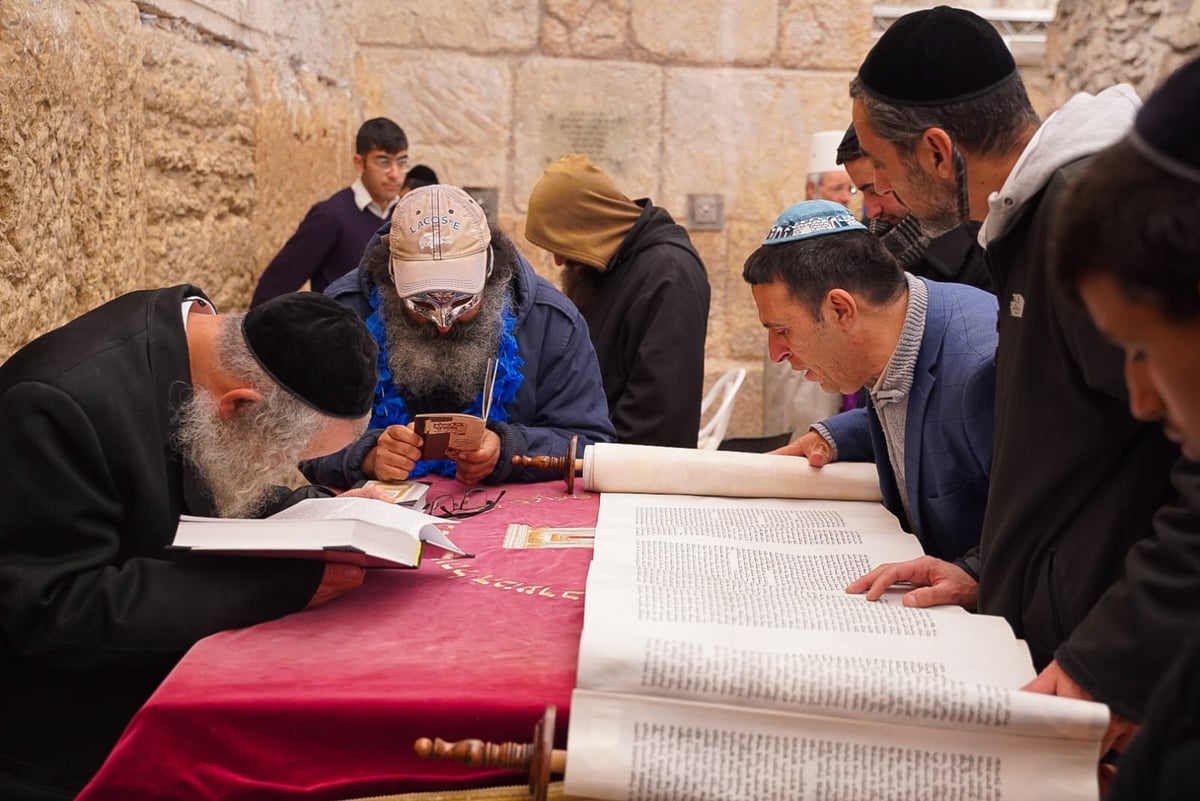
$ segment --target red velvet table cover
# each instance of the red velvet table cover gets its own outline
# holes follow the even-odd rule
[[[371,570],[361,588],[323,607],[245,629],[220,633],[196,643],[134,718],[101,770],[79,798],[85,801],[143,798],[218,799],[343,799],[401,792],[456,789],[525,782],[522,774],[415,757],[412,743],[420,736],[528,742],[547,704],[557,705],[556,746],[564,747],[570,694],[574,686],[589,549],[503,549],[506,523],[561,527],[594,527],[600,496],[580,491],[572,498],[561,481],[504,487],[506,494],[496,509],[458,523],[450,537],[475,558],[455,558],[430,548],[419,570]],[[442,480],[429,492],[463,494],[467,488]]]

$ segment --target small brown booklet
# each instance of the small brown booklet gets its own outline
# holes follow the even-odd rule
[[[497,360],[491,357],[487,364],[482,395],[482,416],[460,413],[417,414],[414,418],[414,432],[423,438],[422,460],[436,460],[445,459],[447,449],[455,449],[459,451],[472,451],[480,448],[486,428],[497,371]]]
[[[453,448],[462,451],[477,450],[482,443],[483,434],[486,426],[482,418],[462,413],[450,413],[448,414],[426,414],[416,415],[414,419],[414,431],[423,438],[422,459],[446,459],[446,449]]]

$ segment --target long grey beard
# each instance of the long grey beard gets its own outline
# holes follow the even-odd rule
[[[413,321],[392,287],[380,285],[380,312],[387,338],[388,362],[394,384],[402,397],[448,397],[456,408],[469,406],[482,389],[488,359],[496,356],[499,348],[500,320],[507,301],[507,285],[488,283],[477,315],[471,321],[455,323],[446,333],[439,332],[433,323]]]
[[[239,415],[229,419],[220,418],[216,398],[208,391],[196,387],[191,398],[183,403],[177,412],[177,426],[173,439],[174,445],[193,468],[210,493],[218,515],[222,517],[252,517],[260,513],[272,489],[295,476],[300,456],[314,434],[308,420],[298,420],[289,428],[287,419],[272,419],[273,412],[268,410],[256,420],[248,415]]]

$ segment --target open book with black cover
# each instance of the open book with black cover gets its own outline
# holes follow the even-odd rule
[[[921,556],[920,546],[879,504],[866,502],[604,494],[587,585],[577,681],[571,704],[565,789],[569,795],[600,799],[810,799],[1065,800],[1098,798],[1097,763],[1109,712],[1103,705],[1018,691],[1035,674],[1028,650],[1002,618],[970,614],[957,607],[918,609],[903,606],[897,589],[876,603],[843,592],[846,585],[878,564]]]
[[[418,567],[425,542],[455,554],[463,553],[437,526],[442,520],[405,507],[369,498],[340,497],[304,500],[267,518],[254,519],[181,516],[172,547],[214,553],[320,559],[374,567]]]

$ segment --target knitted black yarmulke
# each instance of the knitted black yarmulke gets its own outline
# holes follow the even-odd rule
[[[836,165],[843,165],[848,162],[854,161],[864,156],[853,122],[847,129],[845,134],[838,146],[836,152]]]
[[[963,101],[986,94],[1014,74],[1016,65],[1011,53],[996,29],[981,17],[969,11],[942,6],[903,15],[893,23],[870,50],[859,69],[858,76],[868,94],[881,101],[898,106],[939,106]]]
[[[365,325],[354,312],[326,296],[312,292],[295,292],[274,298],[250,310],[243,319],[243,334],[249,350],[260,365],[281,387],[307,405],[330,417],[358,418],[370,411],[376,380],[377,345]]]
[[[1130,141],[1148,158],[1175,175],[1200,183],[1200,57],[1184,65],[1173,73],[1153,92],[1137,115]]]

